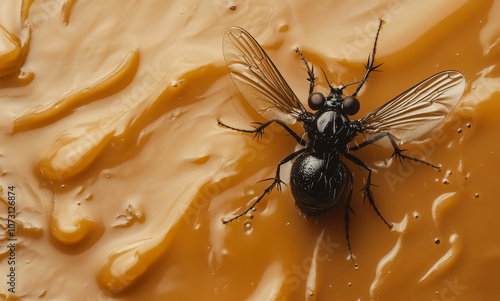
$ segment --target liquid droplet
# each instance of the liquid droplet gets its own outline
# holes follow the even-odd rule
[[[245,233],[246,234],[248,235],[252,233],[253,229],[253,226],[251,222],[247,221],[246,221],[243,225]]]
[[[280,27],[278,28],[279,32],[285,32],[289,30],[289,29],[288,25],[284,24],[278,26]]]

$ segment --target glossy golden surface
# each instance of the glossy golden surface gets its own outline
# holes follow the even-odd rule
[[[0,293],[6,300],[498,300],[500,296],[500,201],[498,194],[500,114],[500,40],[499,1],[279,1],[133,1],[20,0],[0,2],[0,180],[3,196],[0,209]],[[460,103],[435,130],[404,146],[410,154],[443,166],[439,172],[425,166],[389,161],[391,150],[371,145],[356,154],[373,169],[374,196],[380,211],[395,226],[390,231],[356,192],[350,233],[355,260],[349,262],[341,206],[317,218],[304,218],[295,206],[289,189],[266,196],[252,215],[224,226],[220,220],[241,212],[267,185],[255,182],[272,176],[278,162],[296,149],[296,142],[277,126],[267,128],[262,141],[217,126],[217,118],[235,127],[248,128],[250,122],[264,120],[243,101],[230,79],[220,46],[226,28],[237,25],[249,31],[260,43],[303,103],[307,102],[306,68],[293,50],[298,46],[319,74],[322,66],[332,82],[345,84],[362,78],[380,16],[386,20],[379,41],[376,62],[384,62],[383,72],[374,73],[358,95],[362,110],[353,118],[358,119],[420,81],[440,71],[454,69],[464,73],[468,85]],[[17,247],[16,252],[16,295],[7,291],[8,255],[8,186],[16,186]],[[363,184],[367,173],[349,163],[357,192]],[[326,83],[321,75],[316,90],[326,92]],[[288,182],[290,164],[282,169],[282,178]]]

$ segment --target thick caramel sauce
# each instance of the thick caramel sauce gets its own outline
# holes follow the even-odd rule
[[[0,183],[3,192],[0,207],[0,295],[6,300],[498,300],[500,296],[500,200],[498,193],[500,114],[500,20],[500,1],[321,1],[149,1],[3,0],[0,4]],[[319,73],[321,66],[335,85],[361,79],[367,57],[371,50],[379,17],[387,20],[380,35],[376,62],[384,62],[383,72],[374,73],[359,95],[361,110],[356,120],[430,75],[449,68],[461,71],[468,81],[462,101],[434,131],[405,146],[410,154],[442,166],[439,172],[422,165],[389,161],[391,150],[371,145],[356,154],[374,169],[375,200],[384,217],[395,226],[390,231],[357,192],[354,197],[350,237],[356,260],[348,260],[341,206],[316,218],[305,218],[295,206],[289,189],[266,196],[253,214],[224,226],[221,220],[243,211],[267,185],[258,181],[272,176],[278,162],[298,148],[293,139],[277,126],[269,127],[261,141],[217,126],[217,118],[236,127],[249,128],[249,122],[264,120],[246,104],[231,82],[222,54],[221,42],[224,31],[233,24],[245,28],[259,41],[300,99],[306,100],[308,85],[304,66],[293,50],[298,46]],[[356,192],[362,187],[367,173],[350,164]],[[9,217],[9,197],[15,193],[15,214]],[[326,83],[320,75],[317,91],[326,91]],[[11,267],[16,268],[14,285],[8,284]],[[282,177],[288,182],[290,163],[283,168]],[[15,231],[9,231],[9,219],[16,221]],[[9,246],[15,237],[14,262]]]

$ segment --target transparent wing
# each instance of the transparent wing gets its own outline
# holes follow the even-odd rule
[[[428,78],[420,83],[409,89],[361,119],[359,121],[365,130],[363,134],[366,140],[384,132],[389,132],[394,139],[399,144],[404,144],[420,137],[428,132],[442,121],[449,112],[453,109],[460,99],[464,91],[466,84],[465,78],[460,72],[451,70],[438,73]],[[389,139],[380,139],[373,143],[385,147],[391,147]]]
[[[223,51],[225,60],[230,72],[231,77],[236,87],[251,107],[264,117],[268,119],[278,119],[289,124],[294,124],[299,116],[306,114],[306,110],[281,75],[275,66],[258,43],[248,32],[241,28],[237,27],[231,27],[226,32],[223,39]]]

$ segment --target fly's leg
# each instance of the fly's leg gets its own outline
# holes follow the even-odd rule
[[[407,149],[400,149],[392,136],[388,132],[384,132],[367,140],[360,144],[350,149],[352,151],[356,151],[385,137],[389,139],[394,150],[393,154],[389,157],[392,158],[399,159],[401,165],[405,159],[424,164],[438,170],[441,168],[428,162],[412,157],[404,155],[405,154],[401,153]]]
[[[304,140],[290,128],[283,122],[279,120],[275,119],[274,119],[265,123],[253,122],[252,121],[253,130],[248,130],[235,128],[231,126],[225,124],[218,120],[218,124],[226,128],[240,132],[247,133],[253,133],[254,135],[254,139],[257,138],[262,138],[263,133],[265,128],[273,123],[276,123],[280,125],[291,134],[294,139],[300,144],[305,147],[307,143],[308,142]]]
[[[375,58],[376,48],[377,43],[379,34],[381,29],[384,22],[381,18],[380,20],[379,27],[378,27],[372,52],[372,54],[368,56],[368,58],[367,62],[365,66],[366,70],[366,72],[363,78],[360,82],[359,85],[356,90],[351,96],[355,97],[361,89],[363,85],[368,78],[370,73],[373,71],[377,71],[379,70],[375,70],[380,67],[383,63],[380,64],[375,66],[374,65]]]
[[[358,158],[351,154],[347,153],[343,155],[351,161],[357,165],[367,170],[368,171],[368,175],[365,187],[360,190],[362,191],[364,196],[363,201],[363,203],[366,198],[368,198],[370,205],[372,206],[376,213],[384,222],[389,228],[392,228],[392,225],[386,221],[377,208],[374,201],[373,194],[371,190],[371,186],[376,186],[372,184],[371,183],[371,177],[372,169],[362,161]]]
[[[348,195],[347,200],[344,206],[344,213],[345,211],[344,219],[346,235],[346,237],[349,253],[349,259],[351,260],[355,259],[351,248],[349,235],[349,231],[350,213],[351,213],[355,214],[350,204],[351,203],[353,188],[353,180],[352,175],[349,171],[347,174],[348,176],[348,180],[350,183],[350,190]]]
[[[298,47],[297,46],[296,51],[302,60],[305,64],[307,68],[307,72],[309,77],[307,78],[307,82],[308,80],[310,84],[309,91],[309,95],[313,93],[315,85],[315,80],[316,82],[317,77],[314,77],[314,67],[312,64],[310,68],[308,63],[302,54]]]
[[[275,186],[281,193],[281,184],[287,185],[280,179],[280,166],[292,160],[305,151],[307,150],[305,148],[291,154],[281,161],[279,163],[277,167],[275,177],[266,179],[259,181],[260,182],[269,180],[273,181],[264,191],[252,204],[252,205],[242,212],[234,217],[227,220],[222,219],[223,224],[226,224],[235,220],[240,217],[245,215],[256,206],[265,195],[270,193]]]

